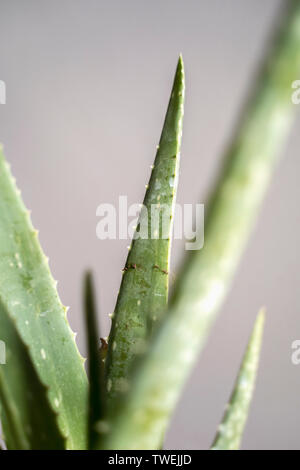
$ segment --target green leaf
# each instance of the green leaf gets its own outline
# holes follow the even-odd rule
[[[131,247],[123,273],[123,277],[113,318],[109,341],[109,346],[106,364],[107,376],[107,389],[109,398],[114,397],[117,393],[125,388],[129,369],[135,356],[143,351],[154,326],[159,321],[160,317],[166,306],[168,298],[168,282],[169,262],[174,211],[177,186],[182,129],[184,98],[184,68],[181,56],[178,63],[169,104],[154,164],[143,204],[143,208],[136,233]],[[164,219],[163,231],[155,222],[155,215],[150,219],[151,210],[162,211]],[[137,237],[137,233],[143,233],[144,227],[147,231],[148,238]],[[146,209],[149,217],[145,217]]]
[[[300,73],[300,2],[291,1],[289,14],[283,18],[282,29],[275,45],[267,56],[263,70],[259,76],[256,90],[245,109],[234,140],[227,153],[225,165],[210,200],[206,214],[204,247],[201,251],[190,252],[175,285],[169,308],[153,338],[146,354],[136,367],[128,385],[129,391],[110,414],[111,431],[101,443],[101,448],[114,449],[152,449],[159,448],[162,436],[166,430],[168,422],[178,400],[184,384],[207,337],[217,312],[229,289],[243,250],[251,232],[280,150],[284,143],[296,108],[291,101],[291,84]]]
[[[30,357],[29,347],[24,344],[8,311],[0,301],[0,335],[6,346],[6,363],[0,366],[0,400],[2,404],[1,420],[5,431],[5,440],[8,449],[64,449],[66,445],[66,440],[59,429],[57,421],[58,413],[53,411],[47,397],[48,389],[41,382]]]
[[[86,448],[86,426],[87,380],[82,359],[79,354],[74,339],[74,335],[71,331],[66,318],[66,309],[61,303],[56,290],[56,285],[49,271],[48,262],[39,245],[37,233],[32,226],[28,212],[23,204],[7,164],[4,159],[1,147],[0,152],[0,300],[4,310],[13,322],[19,337],[29,348],[28,353],[40,380],[48,389],[47,398],[52,409],[58,413],[58,421],[62,434],[67,437],[67,447],[73,449]],[[13,396],[15,390],[7,390]],[[10,386],[16,386],[16,382],[11,382]],[[12,347],[7,343],[8,348]]]
[[[218,433],[212,446],[212,450],[238,450],[239,448],[247,418],[249,409],[253,394],[258,367],[260,354],[265,316],[262,309],[257,317],[251,337],[234,387],[233,393],[227,406],[226,411],[221,424],[218,429]]]
[[[90,383],[89,392],[89,421],[88,425],[89,443],[89,449],[93,448],[98,435],[94,425],[103,418],[105,405],[104,382],[104,363],[101,357],[100,346],[100,340],[97,319],[97,313],[94,289],[93,284],[92,275],[89,271],[85,277],[85,290],[84,295],[85,313],[87,337],[88,359],[88,374]]]

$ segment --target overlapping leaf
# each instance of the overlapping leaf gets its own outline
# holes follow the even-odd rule
[[[179,166],[179,160],[182,131],[184,96],[184,70],[181,56],[178,63],[169,104],[157,152],[136,233],[124,269],[122,282],[113,318],[109,341],[109,346],[107,360],[107,391],[110,399],[126,388],[126,384],[130,367],[135,357],[143,351],[154,326],[158,321],[167,304],[168,292],[169,262],[173,221]]]
[[[1,415],[2,423],[5,432],[4,437],[8,449],[64,449],[66,445],[66,439],[62,434],[57,423],[58,413],[52,409],[47,396],[48,390],[41,381],[32,362],[29,351],[30,347],[24,344],[18,333],[15,323],[6,307],[0,301],[0,336],[5,345],[5,364],[0,365],[0,401],[2,405],[2,411]]]
[[[150,346],[142,361],[136,365],[134,373],[126,386],[129,390],[110,415],[111,431],[99,445],[103,449],[150,449],[159,448],[161,440],[187,377],[206,338],[220,306],[229,289],[240,258],[251,231],[277,159],[278,154],[284,143],[295,109],[291,99],[291,84],[300,73],[300,3],[293,0],[289,4],[290,8],[287,16],[283,18],[282,28],[259,76],[255,92],[245,109],[234,139],[227,153],[224,167],[208,205],[205,223],[205,241],[203,249],[188,256],[174,288],[168,311],[155,334]]]
[[[89,413],[88,430],[89,448],[93,448],[98,436],[96,429],[96,423],[103,419],[105,411],[105,402],[106,398],[104,390],[104,361],[105,357],[102,350],[100,348],[100,341],[97,317],[97,311],[95,295],[92,277],[92,273],[88,272],[85,277],[84,290],[84,304],[87,338],[88,360],[89,392]]]
[[[0,301],[3,308],[0,315],[7,313],[21,342],[29,347],[28,354],[40,382],[47,387],[47,399],[51,408],[58,413],[58,422],[61,433],[66,436],[68,448],[86,448],[86,421],[87,381],[82,359],[79,354],[71,331],[66,318],[66,310],[60,302],[54,281],[50,273],[47,260],[41,250],[36,232],[32,226],[29,215],[22,201],[2,152],[2,147],[0,153]],[[6,383],[6,372],[3,376],[4,386],[10,396],[19,393],[17,381],[11,380]],[[13,345],[8,338],[7,347],[13,357],[17,353],[13,349]],[[0,339],[6,334],[5,329],[7,325],[2,318],[3,332],[0,330]],[[9,434],[6,423],[4,419],[4,433]],[[19,416],[23,416],[23,412],[19,409]],[[5,367],[10,368],[9,362]]]

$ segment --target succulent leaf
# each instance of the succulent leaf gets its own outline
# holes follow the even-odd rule
[[[96,302],[93,283],[92,275],[89,271],[85,277],[84,303],[85,309],[85,314],[87,337],[88,361],[89,393],[89,420],[88,425],[89,443],[88,448],[93,449],[98,434],[95,428],[96,423],[104,417],[104,404],[105,400],[104,387],[104,358],[101,357],[100,344],[100,339],[97,318],[97,313]]]
[[[24,344],[17,330],[15,323],[6,307],[0,301],[0,335],[6,346],[6,363],[0,366],[0,401],[2,405],[1,417],[7,449],[66,449],[66,439],[62,434],[57,423],[58,411],[53,411],[47,396],[48,391],[46,386],[41,382],[30,356],[29,351],[30,347]]]
[[[265,317],[264,312],[262,309],[257,317],[240,369],[231,398],[226,408],[226,412],[218,429],[218,433],[212,446],[212,450],[237,450],[239,449],[253,394],[259,361]]]
[[[81,449],[86,447],[86,422],[87,380],[83,364],[83,360],[80,356],[75,343],[74,336],[69,327],[66,316],[66,309],[61,303],[57,293],[56,286],[49,269],[47,260],[41,249],[36,231],[31,224],[29,213],[22,202],[19,192],[12,177],[1,147],[0,152],[0,300],[5,312],[9,312],[9,316],[21,341],[28,346],[28,353],[41,383],[48,388],[47,396],[50,406],[59,414],[58,421],[61,433],[67,437],[67,448]],[[18,386],[17,381],[11,381],[5,388]],[[0,337],[5,335],[5,331],[0,331]],[[13,396],[14,390],[7,390]],[[8,350],[13,346],[7,343]],[[9,368],[9,364],[3,367]]]
[[[151,332],[165,310],[168,298],[169,261],[179,166],[180,149],[182,132],[184,97],[184,69],[181,55],[178,63],[168,108],[152,172],[143,203],[143,207],[135,235],[133,239],[124,270],[121,286],[112,320],[107,360],[107,389],[109,398],[113,398],[119,391],[123,389],[128,377],[128,372],[134,358],[144,349]],[[164,221],[160,228],[157,223],[160,210]],[[149,238],[142,238],[146,232]]]
[[[227,153],[224,167],[208,205],[205,224],[205,242],[202,250],[189,253],[176,283],[167,314],[163,318],[144,357],[136,366],[129,384],[129,392],[125,393],[117,408],[113,410],[110,418],[112,431],[101,444],[102,449],[152,449],[159,448],[161,440],[187,377],[206,339],[221,304],[229,289],[240,258],[250,234],[274,167],[277,161],[277,156],[285,141],[295,110],[291,100],[291,84],[300,73],[300,2],[292,0],[289,4],[290,8],[283,20],[282,28],[274,46],[266,58],[265,64],[259,76],[255,92],[246,106],[235,137]]]

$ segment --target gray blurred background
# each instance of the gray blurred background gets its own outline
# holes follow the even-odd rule
[[[117,203],[119,195],[128,195],[129,203],[141,202],[159,137],[179,52],[183,53],[186,68],[187,88],[180,184],[178,198],[179,203],[203,202],[217,170],[224,150],[280,7],[280,1],[274,0],[97,0],[0,0],[0,78],[7,84],[7,105],[0,105],[0,137],[27,206],[31,208],[34,225],[40,229],[40,238],[55,277],[59,282],[59,291],[64,303],[71,306],[69,319],[73,329],[78,331],[78,346],[85,353],[81,306],[81,283],[83,269],[92,266],[96,275],[103,336],[108,333],[110,322],[106,313],[113,311],[129,241],[99,241],[96,237],[96,207],[103,202]],[[299,216],[300,122],[298,118],[284,152],[284,158],[277,170],[254,233],[241,264],[230,295],[213,330],[208,343],[187,385],[170,427],[165,448],[182,449],[204,449],[210,445],[230,392],[256,313],[261,305],[267,305],[268,312],[261,366],[255,395],[243,443],[243,449],[300,449],[300,367],[291,364],[291,342],[300,338],[299,252],[300,224]],[[182,254],[182,242],[175,242],[173,253],[173,273]]]

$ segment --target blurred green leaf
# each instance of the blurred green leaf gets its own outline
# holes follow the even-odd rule
[[[240,369],[231,398],[226,408],[226,412],[218,429],[218,433],[212,446],[212,450],[238,450],[239,448],[247,418],[249,409],[253,394],[259,361],[265,317],[263,309],[257,317],[249,343],[244,357]]]
[[[224,166],[208,204],[205,222],[205,240],[203,249],[189,253],[175,285],[167,313],[163,318],[143,359],[135,365],[133,374],[127,385],[129,390],[111,413],[111,431],[101,443],[101,448],[114,449],[158,449],[184,384],[207,337],[218,310],[229,289],[239,261],[256,219],[279,153],[285,141],[296,109],[291,100],[291,84],[300,73],[300,2],[292,0],[288,4],[288,14],[282,17],[282,28],[266,58],[255,88],[240,120],[236,134],[228,150]]]
[[[88,426],[89,442],[89,449],[93,448],[98,435],[94,425],[104,417],[105,404],[104,381],[104,358],[101,357],[100,344],[100,339],[97,318],[97,312],[95,295],[93,283],[92,275],[89,271],[85,276],[84,289],[84,302],[87,337],[88,361],[88,373],[90,385],[89,388],[89,422]]]

